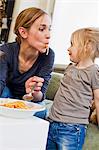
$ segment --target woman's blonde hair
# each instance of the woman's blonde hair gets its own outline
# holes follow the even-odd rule
[[[81,59],[85,58],[90,57],[94,60],[96,57],[99,57],[99,28],[84,28],[77,30],[73,33],[71,38],[73,42],[77,45],[79,49],[78,53],[78,57],[79,59],[83,58]]]
[[[47,13],[39,8],[32,7],[30,8],[25,9],[21,12],[19,12],[21,13],[17,16],[14,29],[14,33],[15,33],[17,37],[16,36],[16,40],[20,45],[21,41],[21,36],[18,29],[20,28],[18,27],[23,27],[27,29],[31,29],[30,28],[34,22],[34,21],[40,17],[45,14],[47,14]]]

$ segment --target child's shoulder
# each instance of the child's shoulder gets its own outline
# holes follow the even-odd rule
[[[66,67],[64,73],[65,76],[65,73],[71,70],[73,69],[71,68],[75,65],[73,63],[69,63]]]
[[[94,64],[93,68],[94,69],[92,70],[97,72],[98,71],[99,73],[99,65],[95,64]]]
[[[67,65],[66,66],[65,70],[75,67],[75,64],[74,63],[70,63]]]
[[[99,82],[99,66],[95,64],[92,69],[91,74],[93,80],[97,78]]]
[[[73,63],[69,63],[66,67],[66,69],[72,67],[73,65]]]

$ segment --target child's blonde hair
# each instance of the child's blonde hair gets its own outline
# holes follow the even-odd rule
[[[73,33],[71,38],[74,44],[75,43],[78,47],[79,49],[78,54],[78,58],[81,59],[87,58],[90,57],[94,60],[96,57],[99,57],[99,28],[84,28],[77,30],[74,32]]]

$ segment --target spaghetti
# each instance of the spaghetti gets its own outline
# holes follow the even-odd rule
[[[16,102],[10,102],[0,105],[3,106],[11,108],[24,109],[30,109],[30,107],[28,107],[24,102],[18,101],[14,101]]]

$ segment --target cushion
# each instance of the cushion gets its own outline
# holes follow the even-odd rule
[[[62,79],[63,74],[59,73],[52,73],[52,77],[48,86],[48,89],[46,93],[46,99],[53,100],[56,93],[58,89],[60,82],[61,77]]]
[[[83,150],[99,150],[99,139],[98,141],[99,137],[99,130],[98,126],[95,125],[91,123],[88,125],[86,136],[84,145]]]

